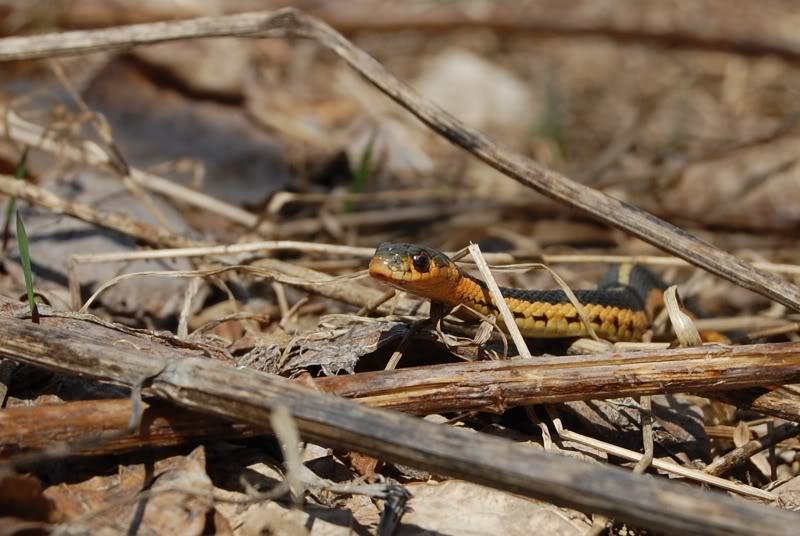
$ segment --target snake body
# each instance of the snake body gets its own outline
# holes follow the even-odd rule
[[[370,262],[369,273],[375,279],[412,294],[452,307],[463,305],[485,315],[493,314],[500,320],[499,312],[485,283],[459,268],[449,257],[437,250],[412,244],[384,243],[378,247]],[[597,334],[610,341],[639,341],[649,325],[653,303],[660,298],[664,285],[656,275],[640,266],[622,265],[614,268],[603,278],[597,289],[573,291]],[[585,337],[589,332],[563,290],[529,290],[501,287],[501,293],[523,336],[535,338]]]

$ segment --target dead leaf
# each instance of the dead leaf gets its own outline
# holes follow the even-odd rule
[[[421,484],[412,484],[408,486],[414,497],[408,502],[411,510],[403,516],[398,535],[408,536],[426,533],[469,535],[490,534],[502,534],[508,536],[538,534],[546,534],[556,536],[572,536],[583,535],[591,524],[583,514],[466,482],[448,481],[439,485]]]
[[[313,366],[320,366],[324,375],[332,376],[343,370],[351,374],[355,372],[355,367],[361,357],[403,337],[408,333],[409,327],[406,323],[390,321],[376,321],[348,329],[344,333],[332,335],[328,338],[301,341],[299,351],[295,356],[291,357],[281,370],[283,374],[295,372]]]
[[[376,469],[381,463],[381,461],[373,457],[355,452],[349,452],[344,456],[349,460],[350,464],[359,475],[374,478]]]
[[[52,500],[71,528],[106,534],[126,534],[133,528],[144,533],[151,530],[155,533],[202,534],[205,529],[207,515],[212,509],[210,498],[213,488],[205,470],[205,456],[203,447],[199,447],[187,456],[177,456],[158,461],[152,468],[142,465],[121,468],[119,475],[98,477],[76,484],[62,484],[46,489],[45,496]],[[137,496],[145,490],[150,497],[137,501]],[[152,480],[152,486],[146,488]]]
[[[239,366],[243,366],[264,372],[275,374],[278,372],[277,368],[281,353],[279,345],[272,344],[264,346],[257,346],[242,356],[237,361]]]
[[[106,476],[98,476],[77,484],[68,484],[64,483],[49,487],[45,492],[45,496],[54,502],[65,525],[76,522],[84,515],[89,515],[93,512],[100,511],[113,501],[126,497],[130,497],[139,491],[138,489],[125,489],[115,486],[119,479],[115,475],[110,477]],[[118,530],[124,530],[119,525]]]
[[[181,459],[181,463],[176,467],[167,471],[156,479],[151,491],[154,495],[147,501],[138,530],[157,534],[203,534],[206,526],[207,515],[213,508],[213,486],[205,470],[205,453],[203,447],[198,447],[189,455]],[[182,490],[175,492],[168,492],[173,489]],[[193,492],[189,496],[186,491]]]
[[[42,483],[34,476],[18,474],[6,474],[0,481],[0,517],[12,518],[17,521],[40,522],[57,522],[59,517],[54,503],[43,495]]]

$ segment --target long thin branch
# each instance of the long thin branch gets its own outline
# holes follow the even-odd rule
[[[314,388],[327,393],[355,398],[361,402],[383,408],[419,414],[479,410],[500,412],[511,407],[536,403],[568,402],[592,397],[597,399],[712,388],[723,388],[744,383],[770,383],[796,375],[800,343],[786,343],[735,348],[712,348],[701,351],[684,350],[599,356],[571,356],[523,361],[455,364],[323,378],[314,381]],[[124,424],[131,407],[128,400],[110,400],[16,409],[0,414],[0,459],[26,449],[43,448],[57,442],[98,434],[115,423]],[[138,435],[104,443],[97,451],[86,451],[79,454],[122,452],[133,449],[260,433],[250,428],[242,429],[187,411],[173,408],[148,407],[143,420],[146,424]],[[753,404],[747,389],[731,391],[702,391],[705,396],[795,421],[800,421],[800,400],[778,390],[772,393],[779,405]],[[119,332],[73,319],[45,317],[44,323],[90,334],[95,341],[107,341],[109,353]],[[179,351],[165,347],[159,353],[181,358]],[[765,372],[764,363],[771,369]]]
[[[64,373],[131,385],[149,379],[148,392],[183,407],[268,429],[272,411],[280,405],[289,409],[304,439],[326,446],[347,449],[536,498],[580,510],[594,512],[657,531],[686,534],[750,534],[754,525],[769,534],[794,534],[797,514],[695,489],[660,479],[643,477],[609,466],[597,465],[539,451],[499,438],[434,424],[397,413],[370,408],[356,402],[307,389],[275,376],[239,370],[209,359],[191,358],[174,360],[120,346],[109,352],[108,345],[62,328],[38,325],[21,320],[1,319],[0,324],[0,355],[15,361],[34,364]]]
[[[518,406],[678,392],[703,392],[711,396],[730,397],[730,389],[742,394],[740,404],[751,404],[748,387],[787,384],[800,381],[800,341],[742,346],[709,346],[668,350],[534,358],[509,361],[489,361],[458,363],[326,377],[314,380],[315,389],[354,399],[373,406],[422,415],[446,412],[481,411],[501,412]],[[112,324],[88,321],[92,315],[72,315],[52,316],[44,309],[42,316],[43,325],[87,336],[98,345],[104,344],[112,354],[121,334]],[[0,296],[0,341],[3,333],[12,333],[16,315],[26,308]],[[269,269],[314,281],[319,277],[329,277],[268,258]],[[154,347],[137,338],[130,343],[139,348],[148,348],[148,352],[178,358],[186,357],[164,344]],[[343,284],[324,286],[337,289],[336,299],[358,304],[378,291],[369,288],[371,294],[348,295]],[[800,420],[797,403],[792,407],[786,404],[775,411],[794,414],[786,418]],[[40,366],[47,366],[48,356],[30,357],[41,360]]]
[[[0,460],[5,460],[14,455],[47,448],[62,442],[69,444],[87,437],[99,437],[109,430],[123,427],[129,418],[132,408],[129,398],[105,400],[79,401],[55,405],[27,406],[23,408],[11,408],[0,412]],[[71,452],[76,456],[84,456],[117,454],[130,451],[198,443],[209,440],[238,438],[264,434],[264,430],[244,425],[234,424],[199,413],[172,406],[160,405],[153,406],[145,403],[141,429],[128,436],[104,441],[91,448],[84,448]],[[788,414],[784,410],[775,416],[800,421],[800,401],[796,398],[786,401],[794,404],[794,410]],[[730,395],[725,401],[747,409],[751,407],[730,396],[742,391],[731,391],[720,393],[703,393],[712,398],[719,398],[719,394]],[[324,385],[329,393],[336,394],[335,384]],[[739,455],[748,455],[748,451],[725,456],[737,456],[735,464],[740,462]],[[771,408],[755,408],[769,414]],[[775,431],[783,433],[784,427]]]
[[[679,349],[651,352],[613,353],[609,354],[463,363],[402,369],[390,373],[383,371],[319,378],[314,383],[322,390],[353,398],[373,406],[421,414],[476,410],[502,412],[511,407],[582,400],[592,400],[682,392],[730,390],[758,384],[762,386],[800,381],[800,343],[778,343],[743,346],[722,346]]]
[[[143,405],[141,425],[134,433],[118,434],[120,430],[124,431],[133,410],[131,399],[116,399],[72,402],[10,408],[0,412],[0,461],[26,459],[43,452],[56,452],[62,456],[67,452],[72,456],[90,456],[116,454],[132,451],[146,451],[154,448],[192,444],[210,441],[266,435],[268,431],[177,407],[170,404]],[[664,460],[654,460],[653,466],[668,473],[760,500],[775,501],[777,496],[767,491],[733,482]],[[643,455],[620,447],[612,447],[610,453],[623,459],[638,461]],[[608,445],[599,446],[593,439],[590,447],[609,449]],[[86,447],[73,448],[83,442]],[[115,435],[109,438],[109,431]]]
[[[414,91],[391,75],[376,61],[326,24],[291,8],[287,8],[271,13],[251,13],[177,21],[135,25],[92,31],[79,31],[0,39],[0,61],[42,58],[182,39],[219,36],[301,37],[312,39],[334,52],[365,78],[432,129],[485,162],[526,186],[563,203],[579,208],[605,222],[739,285],[770,298],[800,312],[800,288],[774,275],[755,269],[749,264],[642,210],[578,183],[530,159],[497,145],[421,97]]]

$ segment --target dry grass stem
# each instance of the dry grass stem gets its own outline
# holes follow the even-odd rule
[[[297,507],[302,504],[305,487],[302,477],[303,467],[300,437],[296,424],[287,406],[277,406],[270,417],[271,428],[279,442],[284,458],[285,478],[291,492],[293,504]]]
[[[388,190],[377,192],[351,193],[298,193],[281,191],[274,194],[267,207],[267,213],[275,215],[288,203],[323,204],[353,202],[380,201],[402,202],[439,200],[446,201],[474,201],[480,197],[471,192],[466,192],[453,189],[435,188],[422,188],[410,190]],[[485,201],[511,203],[520,201],[515,199],[499,200],[495,197],[487,197]]]
[[[365,277],[367,272],[345,275],[323,280],[312,280],[287,276],[278,271],[265,269],[250,265],[233,265],[219,268],[200,270],[154,271],[146,271],[123,274],[115,277],[101,285],[80,308],[79,313],[85,313],[100,294],[115,284],[128,279],[147,276],[152,277],[184,278],[191,277],[210,277],[232,271],[236,271],[248,273],[274,281],[302,287],[332,285],[345,281],[351,281]]]
[[[800,323],[795,322],[791,322],[784,325],[747,332],[748,338],[752,340],[763,338],[792,334],[800,330]]]
[[[669,460],[654,458],[650,464],[655,468],[670,474],[683,477],[728,491],[758,499],[771,502],[777,499],[775,494],[747,485],[735,483],[728,480],[710,475],[698,470],[688,468],[677,464]],[[647,459],[645,455],[565,429],[557,415],[552,412],[552,408],[547,407],[555,427],[560,438],[566,441],[571,441],[638,464]]]
[[[526,343],[520,332],[513,315],[506,304],[498,285],[491,272],[486,261],[483,257],[478,244],[470,244],[468,250],[488,287],[495,305],[499,311],[506,327],[520,354],[523,358],[530,358],[531,355]]]
[[[142,251],[71,255],[71,259],[80,264],[105,263],[139,260],[149,260],[200,257],[210,257],[279,251],[296,251],[306,253],[312,253],[368,259],[374,254],[375,248],[287,240],[275,240],[273,241],[261,241],[224,245],[214,245],[184,248],[165,249]],[[486,259],[495,262],[503,262],[513,257],[505,253],[491,253],[483,255]]]
[[[728,491],[757,499],[772,502],[778,498],[775,494],[744,484],[740,484],[721,478],[706,474],[701,471],[681,466],[671,461],[655,458],[650,465],[656,469]],[[558,434],[563,440],[571,441],[591,447],[606,453],[638,464],[645,455],[604,442],[567,430],[563,430]]]
[[[641,417],[642,437],[644,448],[643,456],[636,462],[633,472],[639,474],[643,474],[652,464],[654,457],[654,444],[651,396],[642,396],[640,402],[640,409],[639,413]]]

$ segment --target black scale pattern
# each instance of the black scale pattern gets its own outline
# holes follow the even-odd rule
[[[619,274],[620,266],[616,265],[606,273],[595,290],[577,290],[573,292],[582,304],[597,304],[627,308],[638,311],[644,310],[649,292],[653,289],[665,290],[667,286],[657,275],[642,266],[636,265],[631,269],[628,285],[624,286],[619,283]],[[562,303],[569,303],[569,299],[563,290],[527,290],[501,287],[503,297],[533,302]],[[469,274],[465,275],[485,288],[484,283]]]
[[[636,292],[628,287],[620,287],[594,290],[577,290],[573,291],[580,303],[585,304],[597,304],[625,309],[644,310],[644,302]],[[525,290],[500,287],[503,297],[533,302],[543,302],[556,304],[571,303],[566,294],[563,290]]]

